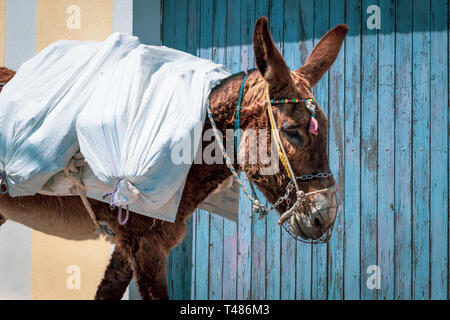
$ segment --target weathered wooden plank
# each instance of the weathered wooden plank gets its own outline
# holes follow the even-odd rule
[[[279,213],[274,210],[269,213],[267,218],[266,263],[266,299],[280,300],[281,296],[281,277],[280,273],[281,267],[281,227],[278,226],[277,222],[279,218]],[[269,16],[270,30],[275,43],[282,53],[283,51],[283,23],[284,7],[279,4],[283,1],[270,1],[269,6]]]
[[[238,225],[238,266],[237,289],[237,299],[251,299],[251,289],[252,245],[252,205],[243,191],[241,189],[240,194],[240,199]],[[248,0],[244,0],[240,2],[240,10],[241,14],[240,18],[241,68],[243,70],[249,69],[253,64],[253,56],[252,41],[255,10],[255,5],[254,1]],[[249,191],[250,189],[248,179],[244,172],[239,175]]]
[[[187,18],[188,8],[188,0],[178,0],[176,4],[177,7],[174,13],[174,24],[173,22],[174,28],[174,48],[179,50],[186,51],[187,49],[187,22],[188,16]]]
[[[237,299],[237,262],[238,258],[237,253],[237,223],[226,219],[224,221],[224,255],[223,286],[223,299]],[[226,4],[228,9],[223,12],[227,12],[226,21],[226,32],[227,40],[226,55],[227,59],[226,64],[228,70],[232,73],[240,72],[240,4],[238,0],[229,0]]]
[[[196,246],[195,255],[195,299],[202,300],[208,299],[209,295],[208,291],[209,287],[209,234],[210,214],[206,211],[201,210],[197,210],[196,215],[196,240],[195,248]]]
[[[328,245],[322,245],[313,245],[312,262],[312,299],[319,300],[323,300],[327,299],[327,251]],[[314,3],[314,44],[317,44],[320,39],[330,28],[329,21],[329,0],[316,0]],[[329,84],[329,76],[328,71],[322,78],[314,89],[314,94],[320,106],[327,117],[329,116],[328,96],[329,92],[328,88]]]
[[[285,3],[285,39],[289,39],[287,43],[285,41],[284,52],[286,61],[291,70],[295,70],[305,63],[309,55],[313,48],[314,26],[314,2],[311,0],[300,0],[302,1],[287,0]],[[298,241],[296,245],[295,277],[296,281],[296,286],[295,299],[311,299],[312,256],[312,246]],[[288,235],[284,231],[284,237]]]
[[[447,69],[448,70],[447,79],[450,83],[450,21],[448,23],[449,27],[447,31],[448,54],[447,63],[448,64]],[[450,260],[450,218],[448,222],[448,227],[449,231],[448,236],[449,239],[447,253],[447,259]],[[450,168],[450,164],[449,147],[450,144],[449,137],[447,137],[447,154],[448,168]],[[448,289],[447,292],[447,298],[449,298],[450,294],[450,271],[449,272],[447,282]],[[448,8],[447,12],[447,16],[449,20],[450,20],[450,4],[448,1],[447,3]],[[450,191],[450,177],[448,177],[447,192],[448,194]],[[447,122],[448,127],[446,128],[450,128],[450,115],[448,115],[448,124]],[[449,202],[446,206],[450,206]],[[447,107],[450,107],[450,101],[449,104]],[[447,208],[448,211],[450,208],[448,207]],[[450,261],[447,262],[450,263]],[[449,269],[450,270],[450,266]]]
[[[173,46],[173,32],[174,34],[173,25],[173,1],[164,1],[163,14],[163,21],[165,22],[163,25],[163,37],[162,35],[163,44],[169,47]],[[173,284],[173,277],[174,273],[172,271],[173,259],[174,251],[173,249],[167,260],[167,275],[168,273],[167,279],[169,292],[169,296],[173,299],[174,295]]]
[[[192,287],[194,282],[194,273],[195,267],[194,263],[195,251],[194,241],[195,237],[194,227],[195,218],[193,214],[186,223],[186,236],[181,245],[183,253],[183,276],[182,274],[183,282],[183,290],[182,299],[187,300],[193,299],[193,295],[194,291]]]
[[[214,0],[213,17],[213,61],[220,64],[226,66],[227,59],[226,58],[227,27],[227,14],[226,16],[227,9],[227,5],[226,1]]]
[[[412,2],[409,0],[398,0],[396,4],[396,22],[397,28],[396,43],[395,80],[396,84],[395,95],[395,217],[395,250],[394,254],[395,264],[394,268],[395,286],[394,299],[411,299],[412,278],[411,277],[411,234],[412,220],[411,216],[412,204],[411,174],[412,156],[411,152],[412,138],[411,126],[412,112],[412,11]]]
[[[192,268],[191,275],[192,279],[190,291],[191,295],[191,299],[195,300],[196,298],[196,291],[197,281],[196,277],[197,267],[197,263],[196,259],[197,255],[197,225],[198,209],[196,209],[192,217]]]
[[[172,281],[173,283],[172,261],[173,249],[172,251],[168,257],[167,260],[166,264],[167,280],[168,290],[170,299],[177,300],[175,299],[174,299],[174,295]]]
[[[187,32],[188,38],[186,47],[188,52],[194,55],[199,55],[200,31],[199,27],[200,23],[200,0],[189,0],[187,10]],[[190,242],[192,246],[191,252],[192,250],[191,258],[186,257],[186,265],[191,264],[192,269],[190,275],[186,274],[186,279],[191,280],[189,290],[187,284],[185,289],[190,291],[190,296],[185,298],[196,299],[196,295],[197,281],[196,277],[197,271],[197,231],[197,219],[199,214],[199,210],[196,210],[190,222],[191,226],[192,234]],[[186,241],[186,248],[190,243]],[[188,231],[189,229],[189,223],[188,225]]]
[[[192,288],[194,267],[193,262],[194,255],[193,246],[193,238],[194,234],[193,229],[193,217],[190,217],[187,223],[187,232],[185,238],[181,244],[173,249],[167,261],[167,279],[169,291],[169,297],[173,300],[181,300],[192,299]]]
[[[241,9],[239,0],[228,0],[227,3],[227,66],[228,70],[232,73],[238,73],[241,69],[241,64],[240,43],[241,39],[240,35],[241,29],[240,30],[241,16]]]
[[[252,268],[251,291],[251,299],[266,299],[266,223],[267,219],[257,219],[253,219],[252,246]],[[255,2],[255,20],[262,16],[267,16],[269,11],[269,0],[261,0]],[[256,193],[259,200],[268,204],[261,192],[257,189]]]
[[[209,256],[209,247],[210,215],[207,211],[199,210],[197,215],[196,250],[196,298],[201,300],[208,299],[209,295],[209,265],[210,261]],[[201,0],[200,5],[200,22],[199,26],[200,30],[200,41],[199,56],[203,58],[210,59],[212,58],[212,28],[213,4],[212,0]]]
[[[186,264],[186,259],[190,259],[185,255],[189,255],[192,260],[192,239],[188,236],[186,240],[181,243],[177,246],[173,248],[170,258],[171,264],[171,271],[169,274],[169,283],[172,291],[171,298],[175,300],[190,298],[190,292],[187,293],[186,287],[190,289],[190,282],[186,283],[186,282],[190,277],[186,279],[186,275],[191,275],[191,266]],[[174,37],[172,45],[175,48],[181,50],[186,51],[187,47],[187,0],[177,1],[177,10],[174,11],[173,15],[173,30],[169,31],[174,33]],[[186,232],[191,235],[193,231],[189,230]],[[184,294],[189,294],[188,297]]]
[[[378,200],[378,265],[381,271],[380,278],[380,290],[377,291],[379,299],[394,299],[394,222],[395,186],[394,182],[395,174],[394,170],[395,138],[395,121],[393,121],[394,112],[395,88],[395,3],[388,0],[380,0],[383,33],[379,34],[379,69],[378,89],[379,93],[378,104]]]
[[[430,215],[430,227],[431,245],[430,249],[431,287],[430,299],[448,299],[448,218],[449,211],[448,204],[448,183],[449,179],[448,164],[448,109],[449,105],[448,82],[448,66],[449,60],[448,51],[441,49],[448,47],[448,1],[431,0],[431,91],[430,95],[431,103],[431,152]]]
[[[174,39],[174,20],[175,10],[174,8],[175,4],[175,0],[165,0],[163,3],[163,18],[162,25],[163,31],[162,40],[164,45],[168,47],[173,47]]]
[[[240,194],[239,214],[238,229],[238,249],[237,272],[237,300],[247,300],[251,298],[251,277],[252,255],[251,249],[252,227],[252,205],[243,191],[241,189]],[[250,189],[250,185],[247,176],[242,173],[240,177],[246,187]]]
[[[209,299],[213,300],[218,299],[222,299],[223,291],[223,266],[224,222],[224,218],[221,217],[212,213],[210,220],[210,231],[209,274]],[[226,64],[226,46],[226,2],[220,1],[214,1],[213,6],[213,18],[212,22],[213,34],[213,48],[212,57],[214,62],[224,65]]]
[[[222,272],[223,268],[223,226],[224,218],[217,215],[211,213],[210,220],[210,224],[209,265],[209,300],[218,300],[222,299],[223,287],[222,288],[223,282]]]
[[[361,106],[361,71],[360,67],[361,53],[361,40],[360,36],[361,28],[361,3],[356,1],[346,0],[346,21],[351,31],[347,37],[346,41],[345,62],[345,207],[344,211],[345,219],[344,248],[344,299],[360,299],[360,294],[360,189],[360,138],[361,132],[360,128]]]
[[[377,291],[372,287],[366,286],[368,266],[377,265],[377,152],[377,117],[378,113],[377,106],[377,93],[378,67],[377,63],[378,55],[378,29],[371,30],[365,26],[362,29],[361,60],[362,72],[361,95],[361,235],[361,267],[360,272],[361,299],[368,300],[376,299],[377,295]],[[362,1],[362,8],[366,8],[375,2],[368,0]]]
[[[237,289],[236,283],[237,273],[237,226],[236,222],[226,219],[224,221],[224,246],[223,269],[223,299],[236,299]]]
[[[213,35],[212,24],[213,26],[213,0],[201,0],[200,7],[200,57],[208,59],[212,59]]]
[[[188,19],[187,32],[188,36],[187,47],[187,52],[188,52],[194,55],[199,55],[200,41],[200,0],[188,0]]]
[[[169,296],[174,300],[179,300],[184,298],[183,296],[185,291],[184,290],[183,263],[184,258],[183,255],[182,246],[181,244],[173,248],[168,260],[168,274]]]
[[[449,27],[447,31],[448,39],[447,37],[448,49],[448,55],[447,64],[448,62],[447,71],[448,69],[447,81],[450,81],[450,21],[448,23]],[[449,232],[448,236],[449,238],[447,254],[447,259],[450,260],[450,220],[449,218],[448,225]],[[448,168],[450,168],[450,164],[449,147],[450,144],[449,137],[447,137],[447,154]],[[448,285],[447,295],[449,299],[450,293],[450,271],[449,272],[447,281]],[[447,3],[448,7],[447,16],[449,20],[450,20],[450,4],[449,2]],[[450,177],[448,177],[447,192],[450,192]],[[448,128],[450,128],[450,115],[448,115]],[[446,205],[450,206],[450,203]],[[447,208],[448,211],[450,208]],[[450,106],[450,101],[449,104]],[[450,270],[450,266],[449,269]]]
[[[252,240],[252,263],[251,286],[251,299],[261,300],[266,298],[266,282],[265,284],[266,273],[266,218],[260,219],[256,215],[253,219]],[[261,192],[258,190],[256,194],[258,198],[262,203],[267,202]]]
[[[281,236],[281,300],[291,300],[295,299],[296,295],[296,241],[286,232],[282,229]],[[294,1],[284,0],[284,6],[283,35],[284,39],[284,48],[283,55],[288,66],[290,68],[294,70],[295,66],[298,66],[300,62],[300,57],[297,42],[287,41],[287,39],[293,39],[293,34],[297,35],[299,32],[299,5],[298,1]],[[281,1],[279,5],[283,5]]]
[[[343,299],[344,295],[344,258],[343,254],[344,222],[344,180],[344,136],[345,118],[344,95],[344,76],[346,43],[344,43],[340,53],[329,72],[329,95],[330,99],[329,106],[329,156],[330,168],[334,175],[338,188],[337,194],[338,210],[333,232],[329,245],[328,252],[328,298],[334,300]],[[334,0],[330,2],[330,26],[333,27],[338,24],[345,22],[345,0]]]
[[[241,47],[241,70],[244,71],[251,69],[254,65],[254,55],[252,42],[253,34],[253,29],[255,21],[255,2],[251,0],[241,0],[241,25],[240,33],[241,37],[240,39]]]
[[[280,289],[281,279],[280,271],[281,267],[280,260],[281,238],[281,227],[277,224],[279,217],[279,213],[273,209],[268,215],[266,224],[267,226],[266,251],[266,299],[275,300],[279,300],[281,296],[280,295]]]
[[[413,163],[412,167],[413,177],[413,250],[413,299],[429,299],[429,273],[430,269],[429,246],[429,219],[430,215],[429,202],[430,160],[429,162],[430,148],[429,144],[430,138],[430,37],[429,33],[430,27],[430,0],[413,0],[413,118]]]

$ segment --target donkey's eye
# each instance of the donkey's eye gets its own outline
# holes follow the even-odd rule
[[[301,145],[303,143],[303,139],[299,132],[300,126],[287,123],[284,123],[281,128],[283,135],[293,144],[297,145]]]

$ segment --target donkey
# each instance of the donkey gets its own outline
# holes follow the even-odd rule
[[[347,25],[338,25],[327,33],[316,46],[303,66],[297,70],[291,72],[274,43],[270,33],[267,17],[260,17],[255,24],[253,42],[255,58],[257,69],[250,71],[243,86],[240,116],[240,125],[244,132],[250,129],[258,130],[270,128],[269,114],[266,108],[267,92],[271,99],[296,98],[273,107],[274,124],[279,130],[279,140],[295,175],[312,174],[316,172],[330,172],[327,153],[328,120],[317,104],[315,111],[315,119],[320,127],[316,135],[308,131],[311,115],[302,99],[313,97],[311,90],[332,65],[336,59],[348,30]],[[233,176],[226,164],[193,164],[189,171],[175,222],[167,223],[131,212],[128,223],[123,226],[119,224],[114,213],[106,203],[89,200],[97,218],[114,236],[115,249],[102,281],[97,290],[96,299],[120,299],[134,274],[142,299],[169,299],[166,275],[166,260],[172,248],[183,240],[186,230],[186,221],[196,208],[207,196]],[[0,196],[0,225],[8,219],[21,223],[38,231],[68,239],[80,240],[97,238],[100,233],[86,211],[80,198],[72,196],[57,197],[38,195],[21,197]],[[240,73],[225,79],[211,91],[210,98],[211,115],[219,131],[224,135],[226,130],[234,128],[239,92],[246,74]],[[245,164],[232,164],[236,171],[244,172],[272,204],[285,194],[291,178],[282,164],[274,175],[261,174],[261,164]],[[336,211],[331,209],[333,192],[311,196],[321,211],[329,214],[318,217],[307,216],[297,221],[303,239],[314,239],[328,231],[334,223]],[[330,176],[298,181],[298,187],[304,194],[335,186],[334,178]],[[0,73],[0,82],[7,82],[14,74],[4,68]],[[284,202],[276,208],[281,213],[288,209],[288,205]],[[246,153],[252,152],[243,139],[239,149],[243,148]],[[203,131],[213,128],[206,118]],[[288,196],[292,203],[296,200],[293,193]],[[205,148],[208,144],[202,141],[201,148]]]

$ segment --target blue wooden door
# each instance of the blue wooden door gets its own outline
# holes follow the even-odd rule
[[[351,29],[337,61],[315,88],[315,95],[330,121],[329,150],[330,165],[339,186],[339,213],[330,244],[312,246],[296,242],[277,226],[277,214],[273,211],[266,220],[252,219],[248,200],[241,198],[238,224],[200,210],[194,214],[189,226],[190,231],[185,241],[174,250],[168,262],[170,292],[173,298],[206,299],[449,299],[449,214],[448,205],[449,165],[448,148],[449,126],[448,108],[449,104],[449,0],[240,0],[164,0],[163,5],[163,44],[224,64],[233,73],[254,67],[252,40],[253,24],[262,14],[269,18],[272,35],[291,70],[300,67],[322,35],[330,28],[345,22]],[[380,7],[381,29],[368,29],[367,21],[374,13],[372,5]]]

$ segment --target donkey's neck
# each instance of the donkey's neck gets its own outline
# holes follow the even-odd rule
[[[211,91],[210,98],[211,109],[213,117],[218,129],[224,134],[226,129],[230,129],[234,128],[237,107],[240,89],[245,76],[245,72],[240,72],[229,77],[223,80]],[[262,80],[262,78],[257,70],[249,70],[248,77],[244,85],[243,96],[243,103],[244,107],[241,111],[241,128],[244,129],[250,124],[250,115],[258,113],[260,111],[253,108],[248,105],[253,95],[248,93]],[[211,128],[209,120],[206,119],[204,130]]]
[[[226,165],[224,161],[221,163],[206,164],[203,160],[201,164],[194,163],[189,172],[181,200],[177,219],[184,220],[191,215],[196,207],[207,198],[207,196],[217,188],[222,183],[231,176],[231,172]],[[237,73],[221,81],[212,91],[210,95],[210,103],[212,115],[219,131],[221,131],[224,138],[228,128],[233,130],[240,88],[245,75],[244,73]],[[263,80],[258,71],[250,71],[244,87],[241,115],[241,128],[245,130],[261,112],[252,103],[257,95],[262,97],[263,91],[257,88],[262,87],[257,84]],[[212,128],[211,123],[207,117],[204,124],[203,133],[207,130]],[[201,145],[203,151],[211,142],[202,140]],[[226,145],[226,139],[222,140]]]

